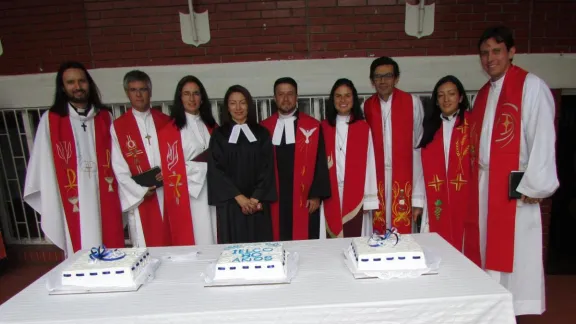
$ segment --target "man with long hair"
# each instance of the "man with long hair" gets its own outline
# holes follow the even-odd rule
[[[297,85],[295,80],[288,77],[277,79],[274,85],[274,98],[278,111],[261,123],[272,134],[272,142],[274,146],[275,168],[279,200],[271,205],[275,240],[292,240],[315,239],[319,238],[320,232],[320,214],[319,207],[322,200],[330,197],[331,193],[325,146],[319,121],[297,109]]]
[[[170,242],[170,236],[162,213],[164,196],[163,188],[136,182],[133,177],[148,172],[154,173],[157,181],[162,182],[162,174],[159,168],[161,164],[157,133],[168,123],[169,117],[161,112],[151,108],[152,84],[149,76],[145,72],[134,70],[127,73],[123,80],[123,87],[131,105],[127,112],[114,121],[110,131],[113,143],[112,148],[112,163],[114,172],[118,180],[120,198],[122,209],[128,216],[129,233],[133,246],[137,247],[168,246]]]
[[[81,63],[72,61],[61,64],[56,77],[56,87],[53,105],[42,117],[38,126],[35,139],[28,166],[24,190],[24,200],[41,215],[42,229],[47,238],[64,251],[67,257],[81,249],[89,249],[103,244],[109,248],[124,246],[122,216],[118,193],[118,186],[111,167],[111,139],[109,131],[112,119],[111,113],[102,105],[98,89],[89,73]]]
[[[542,256],[542,223],[539,203],[554,193],[559,185],[557,177],[555,158],[555,104],[551,91],[543,80],[511,63],[516,51],[512,32],[508,27],[500,26],[486,29],[479,39],[478,46],[481,65],[490,78],[476,96],[470,118],[472,174],[472,181],[479,197],[478,207],[482,264],[489,274],[513,294],[515,315],[542,314],[545,309],[544,275]]]

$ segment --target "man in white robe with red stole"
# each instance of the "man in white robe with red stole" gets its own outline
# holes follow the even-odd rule
[[[138,184],[132,177],[144,173],[152,168],[161,166],[157,133],[169,120],[168,116],[151,108],[150,101],[152,90],[151,80],[147,74],[138,70],[127,72],[124,78],[123,83],[124,89],[130,101],[131,107],[127,112],[113,122],[110,132],[113,140],[112,153],[112,163],[114,171],[119,183],[120,200],[122,204],[122,209],[128,217],[128,223],[131,242],[134,247],[149,247],[170,245],[170,237],[167,229],[168,224],[164,219],[162,212],[163,208],[163,188],[147,187]],[[160,172],[157,180],[162,181]]]
[[[206,91],[200,80],[193,76],[186,76],[177,84],[175,100],[170,110],[171,122],[159,132],[160,155],[162,163],[162,171],[165,184],[164,213],[169,218],[172,236],[172,245],[208,245],[217,243],[216,220],[216,207],[208,205],[207,172],[207,155],[210,139],[213,131],[218,126],[212,115],[210,101]]]
[[[28,166],[23,197],[24,201],[40,214],[42,229],[47,238],[64,251],[66,258],[79,250],[85,250],[104,245],[108,248],[124,247],[122,213],[118,196],[118,186],[111,167],[111,140],[109,131],[113,116],[101,103],[97,86],[84,66],[78,62],[65,62],[60,67],[56,77],[56,88],[54,104],[42,117],[38,126]]]
[[[483,266],[490,275],[513,294],[515,315],[542,314],[545,310],[545,298],[542,250],[542,229],[540,201],[552,195],[559,186],[555,160],[555,105],[550,89],[540,78],[512,64],[512,60],[515,53],[514,41],[511,29],[501,26],[486,29],[478,43],[481,65],[491,79],[480,90],[476,97],[470,119],[473,181],[478,183],[476,187],[479,191],[479,213],[480,243]],[[525,172],[516,188],[510,188],[522,195],[520,199],[509,198],[509,178],[513,171]]]
[[[274,151],[276,182],[279,199],[271,205],[273,232],[273,237],[275,241],[318,239],[320,234],[320,216],[319,207],[322,200],[330,197],[330,184],[324,143],[320,122],[302,112],[297,110],[297,86],[296,81],[288,77],[277,79],[274,85],[274,97],[278,111],[261,123],[271,133]]]
[[[396,88],[400,73],[398,65],[394,60],[388,57],[380,57],[372,62],[370,69],[370,80],[378,92],[365,101],[363,105],[364,113],[372,133],[376,163],[379,209],[372,213],[373,221],[373,230],[382,233],[388,228],[395,227],[399,233],[411,233],[413,229],[413,219],[418,219],[422,214],[425,198],[425,190],[424,186],[420,151],[417,147],[422,135],[422,122],[424,113],[422,104],[419,98]]]

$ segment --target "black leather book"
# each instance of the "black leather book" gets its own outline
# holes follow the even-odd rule
[[[161,181],[157,181],[156,179],[156,175],[160,173],[161,173],[161,169],[157,166],[156,167],[149,169],[149,170],[137,175],[133,176],[132,179],[138,184],[144,187],[150,187],[155,186],[159,188],[163,186],[163,182]]]
[[[509,196],[509,199],[521,199],[522,195],[521,193],[520,193],[516,190],[520,183],[524,174],[524,172],[520,171],[512,171],[509,176],[509,188],[508,192]]]

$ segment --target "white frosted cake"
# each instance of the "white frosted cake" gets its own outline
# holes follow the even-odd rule
[[[77,259],[68,267],[62,271],[62,286],[69,286],[94,287],[129,287],[135,285],[135,279],[149,261],[150,257],[148,250],[145,248],[121,248],[123,249],[106,250],[107,255],[100,259],[91,257],[92,251],[81,251]]]
[[[398,235],[399,238],[396,244],[396,237],[392,236],[387,239],[377,242],[370,240],[370,237],[361,237],[353,239],[351,245],[351,253],[353,257],[353,261],[356,265],[358,270],[363,271],[379,271],[402,270],[410,270],[423,269],[427,267],[424,254],[420,245],[409,235]]]
[[[281,242],[268,242],[266,243],[260,243],[238,244],[226,247],[221,254],[216,263],[214,280],[233,280],[237,279],[250,280],[281,280],[286,278],[286,253]]]

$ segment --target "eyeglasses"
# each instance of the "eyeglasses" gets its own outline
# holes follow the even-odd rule
[[[373,76],[373,80],[376,81],[380,81],[393,79],[395,77],[394,73],[387,73],[385,74],[374,74]]]
[[[145,93],[149,91],[149,88],[145,87],[146,88],[129,88],[129,92],[132,93]]]

